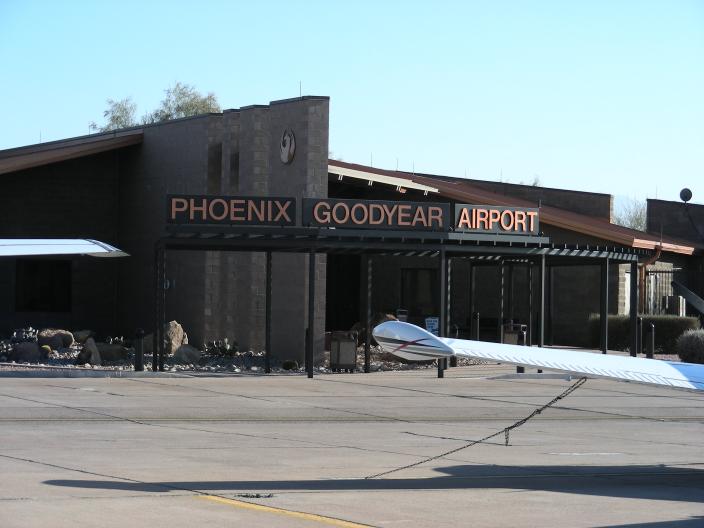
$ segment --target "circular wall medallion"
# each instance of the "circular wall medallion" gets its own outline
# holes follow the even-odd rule
[[[286,128],[283,133],[281,138],[280,151],[280,157],[281,161],[285,164],[289,164],[293,161],[295,153],[296,145],[295,136],[291,128]]]

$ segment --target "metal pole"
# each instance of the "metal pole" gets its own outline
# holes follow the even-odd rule
[[[554,271],[555,267],[551,265],[547,270],[548,279],[547,288],[547,318],[546,322],[548,337],[548,341],[550,345],[554,345],[554,321],[553,319],[555,310],[554,309],[554,293],[555,289],[554,285],[555,281],[555,275]]]
[[[159,371],[163,372],[164,370],[165,351],[164,334],[164,327],[166,315],[165,313],[166,309],[166,290],[167,272],[166,251],[163,245],[160,252],[161,258],[161,283],[159,333],[160,337],[158,345],[159,345]]]
[[[452,258],[448,256],[446,263],[446,270],[447,278],[446,282],[447,286],[446,301],[446,313],[447,323],[445,327],[445,331],[444,336],[451,336],[452,306],[451,307],[452,285]],[[457,356],[452,355],[449,360],[449,366],[452,367],[457,367]],[[446,358],[445,363],[445,368],[448,368],[448,361]]]
[[[544,347],[545,343],[545,300],[546,266],[546,260],[545,255],[541,255],[539,277],[540,288],[539,291],[539,310],[538,333],[538,347]]]
[[[366,267],[366,295],[365,318],[365,340],[364,363],[364,373],[370,373],[370,357],[371,335],[372,303],[372,274],[373,270],[372,265],[372,259],[370,255],[365,255]]]
[[[144,371],[144,338],[145,334],[144,330],[140,328],[141,329],[137,329],[135,336],[135,354],[134,371]]]
[[[607,354],[608,348],[608,315],[609,293],[608,285],[609,267],[609,260],[607,257],[601,264],[601,281],[600,325],[600,340],[601,350],[603,354]]]
[[[445,251],[443,248],[440,252],[440,260],[439,264],[440,270],[439,276],[440,304],[440,313],[438,331],[439,336],[444,336],[447,319],[447,269],[446,264],[447,260]],[[438,378],[444,378],[444,359],[438,358],[437,362]]]
[[[533,263],[532,261],[528,263],[528,283],[529,291],[528,289],[529,303],[529,311],[527,333],[527,342],[528,346],[532,346],[533,342]]]
[[[160,318],[159,313],[160,278],[160,268],[159,245],[157,242],[154,247],[154,302],[153,321],[152,344],[152,371],[155,372],[158,370],[158,347],[159,333],[158,331]]]
[[[508,285],[507,292],[507,319],[513,323],[514,319],[515,311],[513,289],[514,291],[514,263],[509,262],[507,266]]]
[[[475,340],[479,341],[480,339],[480,314],[479,312],[475,312],[473,313],[474,329],[476,334],[475,339]]]
[[[638,303],[638,266],[637,262],[631,262],[630,269],[630,324],[631,336],[630,355],[636,358],[638,347],[638,337],[637,333],[638,327],[637,321]]]
[[[315,257],[315,250],[311,249],[309,253],[309,273],[308,323],[308,330],[306,352],[306,367],[308,378],[313,378],[315,329],[314,323],[315,313]]]
[[[503,344],[504,338],[503,328],[504,312],[504,307],[505,285],[505,267],[503,259],[501,259],[499,269],[500,267],[500,305],[498,321],[499,329],[499,342]]]
[[[637,341],[638,339],[637,348],[637,354],[643,354],[643,317],[638,315],[637,320]]]
[[[648,343],[646,349],[646,357],[649,359],[653,359],[655,348],[655,326],[652,322],[647,324],[649,336]]]
[[[477,334],[478,337],[478,330],[475,330],[473,326],[474,322],[475,302],[474,304],[475,284],[475,266],[470,261],[469,279],[470,283],[469,288],[469,309],[470,317],[469,326],[470,336],[473,335],[474,330]]]
[[[451,335],[450,329],[451,327],[452,313],[451,309],[452,281],[452,257],[446,257],[445,262],[445,276],[446,274],[445,283],[445,324],[442,328],[442,336],[447,337]]]
[[[271,335],[272,295],[272,255],[271,251],[266,251],[266,274],[265,297],[265,373],[271,373]]]

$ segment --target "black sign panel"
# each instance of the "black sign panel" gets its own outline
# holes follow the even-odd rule
[[[344,228],[425,230],[448,231],[450,226],[450,204],[442,203],[414,202],[380,201],[345,199],[309,199],[303,198],[303,223],[307,226]]]
[[[232,196],[178,195],[168,195],[167,200],[167,223],[186,224],[263,225],[294,226],[296,221],[296,199],[289,197],[254,197]]]
[[[455,204],[454,230],[460,232],[473,232],[528,235],[537,235],[539,231],[539,208],[525,208],[462,204]]]

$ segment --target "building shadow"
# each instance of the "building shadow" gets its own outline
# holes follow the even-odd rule
[[[180,481],[146,482],[121,480],[67,479],[44,481],[46,485],[87,489],[104,489],[137,492],[161,492],[179,490],[199,491],[203,492],[220,491],[239,493],[256,493],[278,491],[353,491],[499,489],[517,489],[529,491],[547,491],[572,494],[700,503],[704,493],[704,470],[660,465],[594,466],[570,465],[542,466],[460,465],[437,469],[441,476],[422,478],[404,478],[283,480]]]
[[[595,528],[701,528],[704,524],[704,517],[698,516],[687,519],[668,521],[664,521],[630,524],[608,525],[599,526]]]

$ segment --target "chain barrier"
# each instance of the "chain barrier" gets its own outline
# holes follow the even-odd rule
[[[521,426],[553,405],[571,394],[586,382],[587,378],[584,377],[579,379],[567,389],[547,403],[536,409],[532,413],[511,425],[497,432],[454,449],[445,452],[441,454],[426,458],[414,463],[365,477],[364,480],[377,478],[400,471],[418,466],[444,457],[473,446],[487,441],[503,434],[505,439],[505,445],[508,446],[509,442],[510,431]]]

